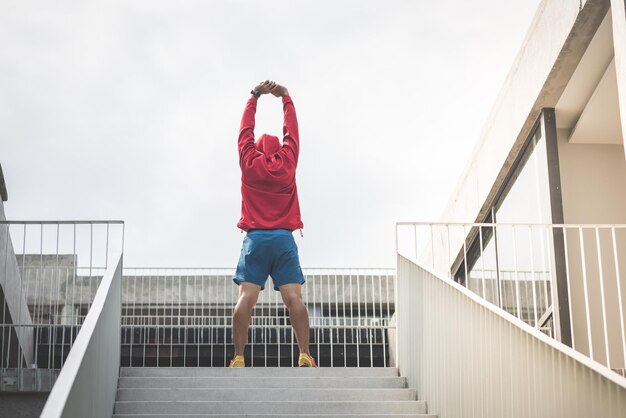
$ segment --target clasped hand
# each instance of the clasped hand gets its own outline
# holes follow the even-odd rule
[[[266,94],[270,93],[277,97],[283,97],[288,95],[288,91],[287,88],[273,81],[267,80],[258,84],[255,88],[253,89],[261,94]]]

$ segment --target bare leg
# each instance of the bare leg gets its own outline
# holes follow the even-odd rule
[[[245,346],[247,342],[248,329],[251,321],[252,313],[254,307],[257,301],[260,291],[260,286],[252,283],[241,282],[239,288],[239,299],[233,313],[233,332],[235,351],[235,355],[243,355]]]
[[[309,346],[309,318],[307,309],[302,299],[301,292],[301,284],[295,283],[291,283],[280,286],[280,290],[283,301],[288,309],[292,327],[294,331],[300,352],[310,355]]]

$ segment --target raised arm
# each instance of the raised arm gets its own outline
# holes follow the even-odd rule
[[[264,81],[257,85],[251,92],[252,96],[247,102],[245,107],[240,126],[238,145],[240,161],[240,166],[242,166],[246,157],[252,153],[256,152],[254,144],[254,133],[256,108],[258,97],[263,94],[266,94],[276,87],[276,83],[269,81]]]
[[[251,97],[247,102],[244,111],[241,122],[238,141],[238,145],[240,162],[240,166],[243,167],[245,157],[250,153],[255,151],[254,142],[254,137],[255,117],[257,101],[256,97]]]
[[[297,164],[299,153],[299,134],[298,125],[295,108],[292,100],[286,87],[277,84],[270,92],[277,97],[282,97],[284,115],[283,136],[283,146],[292,152],[294,160]]]

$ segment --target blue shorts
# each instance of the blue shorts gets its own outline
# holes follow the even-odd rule
[[[243,242],[241,253],[234,279],[234,283],[248,282],[258,284],[263,291],[269,274],[271,275],[274,286],[274,290],[278,291],[280,286],[291,283],[303,284],[305,282],[299,260],[297,247],[291,231],[284,229],[277,229],[269,230],[255,229],[247,232]]]

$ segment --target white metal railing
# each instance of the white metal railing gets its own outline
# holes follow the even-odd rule
[[[233,282],[234,268],[125,268],[122,289],[122,366],[225,366],[230,359],[232,348],[231,328],[232,312],[238,297],[238,286]],[[388,321],[394,313],[395,273],[394,269],[303,269],[306,281],[303,287],[303,299],[308,308],[310,318],[312,351],[320,366],[389,366],[388,331],[391,326]],[[252,317],[247,355],[251,365],[293,366],[297,347],[291,328],[288,314],[278,293],[273,288],[269,278],[265,289],[261,293]]]
[[[42,418],[81,418],[85,417],[102,418],[110,418],[113,412],[117,391],[120,362],[120,326],[122,255],[118,253],[116,260],[106,272],[96,293],[95,297],[65,363],[50,393],[40,416]]]
[[[82,324],[89,311],[104,274],[108,267],[117,261],[115,257],[123,251],[124,226],[122,221],[0,221],[0,284],[5,296],[0,302],[0,373],[3,377],[0,390],[7,391],[26,390],[50,390],[72,347]]]
[[[536,224],[443,223],[399,222],[397,226],[397,253],[417,262],[442,276],[462,284],[479,296],[559,340],[563,332],[571,332],[572,348],[613,369],[624,369],[626,362],[626,344],[624,295],[626,283],[621,272],[626,267],[626,225]],[[560,312],[567,312],[570,327],[566,330],[559,329]],[[565,300],[570,309],[564,309],[559,302]]]
[[[492,304],[455,282],[398,254],[397,265],[398,303],[397,310],[398,334],[398,366],[401,375],[406,377],[409,387],[417,389],[419,399],[427,399],[429,412],[441,418],[455,417],[498,418],[578,418],[594,417],[613,418],[623,417],[626,410],[626,379],[578,352],[551,338]]]

